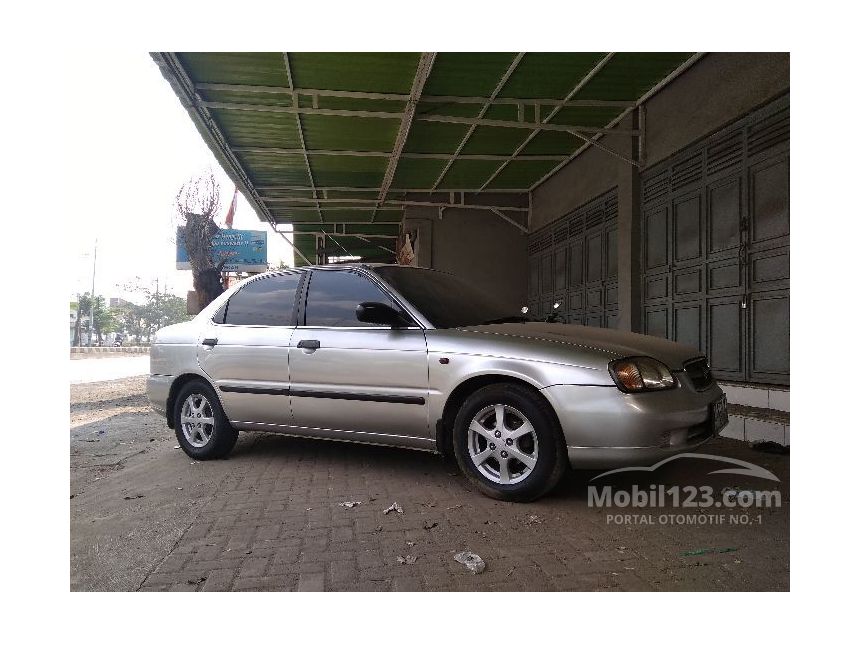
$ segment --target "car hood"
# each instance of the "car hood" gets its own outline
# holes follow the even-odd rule
[[[604,354],[608,360],[632,356],[648,356],[658,359],[673,370],[683,369],[683,363],[703,354],[700,350],[692,346],[648,335],[580,325],[552,323],[505,323],[501,324],[482,325],[460,328],[464,331],[485,335],[492,335],[557,344]]]

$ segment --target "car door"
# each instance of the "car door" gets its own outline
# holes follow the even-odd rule
[[[362,273],[348,269],[315,269],[309,277],[304,306],[300,311],[300,323],[295,332],[290,350],[291,404],[294,424],[307,428],[355,434],[354,439],[386,443],[417,443],[402,440],[407,437],[429,441],[428,412],[428,378],[427,349],[424,331],[416,323],[408,328],[395,329],[363,323],[357,320],[355,310],[360,302],[381,302],[402,309],[380,286]],[[331,432],[316,432],[323,435],[331,436]]]
[[[296,295],[303,276],[303,272],[289,272],[258,278],[250,281],[234,294],[218,311],[199,339],[198,360],[201,367],[218,389],[228,419],[237,425],[248,424],[290,425],[289,397],[289,345],[295,329],[296,315]]]

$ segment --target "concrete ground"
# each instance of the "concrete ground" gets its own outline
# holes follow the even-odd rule
[[[648,478],[617,477],[600,481],[623,491],[656,483],[779,490],[782,507],[746,510],[646,508],[609,511],[588,506],[586,489],[593,472],[569,473],[554,493],[532,504],[509,504],[491,500],[474,491],[453,464],[427,453],[243,432],[230,458],[212,462],[193,462],[181,450],[164,420],[146,407],[143,377],[71,385],[70,489],[71,590],[789,590],[789,456],[756,452],[737,440],[718,439],[705,452],[753,462],[777,474],[779,484],[737,475],[706,475],[719,467],[692,458],[664,467]],[[474,576],[452,556],[468,548],[487,561],[484,573]],[[660,524],[680,515],[725,522],[709,524]],[[622,514],[655,522],[618,525]],[[395,500],[404,512],[382,514]],[[728,516],[746,516],[748,524],[735,523]],[[361,501],[351,509],[338,505],[347,501]]]

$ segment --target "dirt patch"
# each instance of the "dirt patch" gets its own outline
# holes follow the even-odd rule
[[[128,378],[94,383],[70,384],[70,411],[73,425],[85,418],[84,414],[88,412],[121,411],[126,408],[142,409],[149,406],[145,391],[146,376],[137,376]]]

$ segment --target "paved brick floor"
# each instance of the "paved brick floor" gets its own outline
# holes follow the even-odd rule
[[[245,433],[228,460],[195,463],[174,447],[175,439],[157,416],[146,410],[139,394],[140,379],[128,379],[132,394],[120,388],[101,395],[86,386],[72,387],[71,481],[72,589],[206,590],[787,590],[789,586],[789,521],[788,456],[761,454],[734,440],[715,441],[706,452],[752,461],[772,470],[782,479],[778,485],[738,476],[708,475],[699,459],[661,469],[657,478],[638,480],[641,487],[653,483],[775,488],[781,492],[782,508],[739,511],[635,508],[636,517],[652,517],[654,525],[610,523],[613,513],[587,506],[586,488],[593,473],[570,473],[552,495],[529,505],[509,504],[488,499],[472,490],[454,466],[437,456],[419,452]],[[724,517],[724,524],[660,525],[662,514]],[[466,548],[477,553],[488,563],[484,573],[474,576],[452,557]],[[616,489],[629,489],[636,479],[611,480]],[[729,524],[728,515],[747,516],[750,525]],[[396,500],[405,512],[382,514]],[[338,505],[344,501],[361,501],[351,509]],[[411,554],[414,565],[397,562]]]

